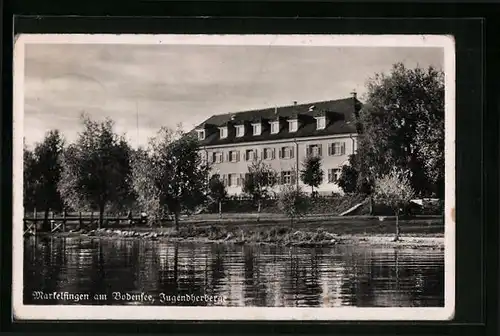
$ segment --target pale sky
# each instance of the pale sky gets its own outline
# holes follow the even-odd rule
[[[43,139],[44,134],[51,129],[60,129],[67,141],[72,143],[81,129],[79,116],[83,111],[95,119],[112,118],[116,123],[116,131],[125,134],[133,147],[143,144],[163,126],[175,128],[181,122],[185,130],[189,130],[212,115],[254,109],[310,102],[348,97],[354,88],[362,98],[367,79],[377,73],[389,71],[393,63],[402,62],[409,67],[432,65],[443,69],[444,53],[442,48],[392,47],[340,47],[169,45],[71,44],[27,44],[26,48],[25,73],[25,102],[24,135],[29,146]]]

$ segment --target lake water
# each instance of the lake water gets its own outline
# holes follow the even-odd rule
[[[320,249],[260,246],[242,246],[190,243],[173,243],[135,239],[39,238],[30,237],[24,240],[24,304],[84,304],[117,305],[127,304],[170,305],[173,296],[186,294],[213,298],[213,302],[185,300],[174,303],[180,305],[263,306],[272,307],[333,307],[346,306],[369,307],[444,307],[444,252],[439,250],[392,248],[368,248],[356,246],[340,246]],[[80,296],[54,298],[46,295],[54,292],[76,294]],[[133,300],[118,300],[114,293],[136,295]],[[155,301],[149,301],[139,297],[140,292],[150,296]]]

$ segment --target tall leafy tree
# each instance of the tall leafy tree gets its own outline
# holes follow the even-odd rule
[[[159,174],[158,169],[159,167],[151,160],[152,154],[149,149],[140,148],[132,154],[132,182],[134,191],[137,196],[137,202],[140,209],[148,214],[148,220],[150,225],[160,223],[161,219],[164,218],[167,213],[167,209],[160,204],[160,192],[157,187],[155,181]]]
[[[359,123],[362,127],[362,134],[359,139],[357,154],[359,158],[354,166],[358,171],[358,187],[367,181],[372,185],[376,178],[389,173],[393,167],[409,170],[409,178],[412,186],[419,194],[442,194],[442,182],[444,175],[444,72],[433,67],[423,69],[418,67],[413,69],[406,68],[403,64],[399,63],[394,65],[389,74],[377,74],[368,81],[367,88],[366,103],[359,115]]]
[[[344,192],[349,194],[354,193],[358,190],[357,188],[358,176],[358,172],[352,164],[342,165],[341,174],[338,183],[341,188]],[[353,161],[352,154],[349,160]]]
[[[25,210],[33,211],[36,206],[36,198],[35,200],[37,184],[38,182],[36,176],[35,177],[36,162],[33,151],[24,144],[23,153],[23,203]]]
[[[25,147],[24,154],[24,184],[25,182],[24,194],[26,198],[25,202],[32,202],[33,207],[36,207],[44,212],[43,230],[50,230],[48,216],[50,210],[62,211],[63,203],[59,192],[57,186],[60,180],[62,169],[60,159],[63,152],[64,144],[63,138],[58,130],[50,130],[45,136],[42,142],[36,144],[32,152]]]
[[[393,168],[390,172],[376,179],[374,189],[374,197],[376,201],[390,206],[393,210],[396,217],[396,228],[395,241],[398,241],[400,237],[399,214],[415,195],[415,193],[411,185],[408,172]]]
[[[255,159],[248,167],[248,172],[244,180],[242,191],[251,196],[258,206],[258,212],[260,215],[263,200],[270,197],[277,180],[277,173],[272,167],[261,159]]]
[[[139,198],[139,202],[147,206],[147,202],[150,202],[150,207],[156,209],[158,218],[163,213],[170,212],[174,217],[176,230],[178,230],[180,213],[184,210],[192,210],[205,201],[208,189],[208,179],[209,167],[199,154],[199,143],[196,137],[190,133],[186,134],[179,130],[173,131],[162,127],[156,137],[152,138],[147,149],[142,153],[142,157],[134,163],[134,187]]]
[[[209,194],[218,204],[218,206],[219,216],[222,217],[222,204],[223,200],[227,197],[227,191],[225,186],[222,180],[221,179],[219,174],[213,174],[209,181]]]
[[[300,176],[303,183],[311,187],[312,194],[314,192],[314,188],[317,188],[322,182],[324,173],[321,166],[321,158],[318,156],[309,156],[304,161]]]
[[[63,171],[62,178],[59,184],[59,189],[67,205],[73,208],[85,208],[99,211],[99,227],[102,227],[104,212],[109,209],[121,209],[130,204],[132,192],[131,185],[131,149],[124,137],[116,134],[113,129],[115,124],[110,119],[100,122],[92,120],[88,116],[82,115],[83,130],[78,136],[76,142],[70,145],[62,157]]]

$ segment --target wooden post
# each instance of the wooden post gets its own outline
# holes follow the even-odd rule
[[[82,213],[83,212],[79,211],[79,230],[83,229],[82,228],[82,223],[83,225],[82,220]]]
[[[65,232],[66,228],[66,211],[64,208],[63,213],[63,220],[62,227],[62,231]]]
[[[51,233],[53,229],[54,224],[55,226],[55,220],[54,222],[55,215],[53,209],[51,212],[51,222],[50,220],[51,226]]]
[[[129,209],[127,216],[128,222],[128,226],[131,227],[133,226],[133,216],[131,211]]]
[[[36,206],[34,209],[33,220],[35,228],[37,227],[37,213]]]

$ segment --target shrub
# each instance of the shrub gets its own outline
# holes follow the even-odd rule
[[[278,196],[278,206],[281,211],[290,218],[292,225],[294,220],[304,216],[308,210],[309,206],[308,198],[301,188],[296,186],[285,185],[281,190]]]
[[[375,191],[374,195],[376,201],[390,206],[393,210],[396,217],[396,232],[395,241],[399,240],[399,235],[400,231],[399,224],[399,217],[400,213],[408,204],[415,194],[411,186],[411,183],[407,173],[399,170],[393,169],[390,173],[379,178],[375,182]]]

